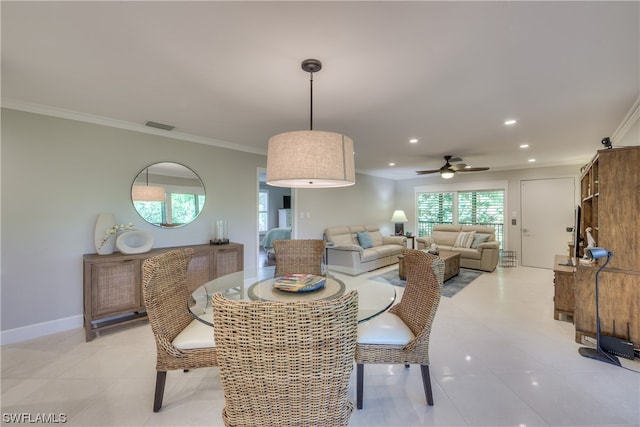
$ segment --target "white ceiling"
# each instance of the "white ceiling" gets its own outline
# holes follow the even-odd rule
[[[141,125],[150,120],[175,126],[174,133],[187,134],[204,143],[222,143],[266,154],[267,138],[280,132],[309,129],[309,75],[300,69],[301,60],[315,57],[323,62],[323,70],[314,75],[314,129],[344,133],[354,139],[357,171],[395,179],[415,178],[415,170],[440,168],[445,154],[461,157],[470,165],[502,170],[531,167],[528,158],[536,158],[535,167],[586,163],[600,147],[601,138],[611,136],[640,95],[640,2],[267,2],[2,2],[2,104],[14,108],[49,107]],[[509,117],[519,120],[515,126],[502,125]],[[526,151],[518,148],[523,142],[531,145]],[[413,137],[420,139],[416,145],[407,143]]]

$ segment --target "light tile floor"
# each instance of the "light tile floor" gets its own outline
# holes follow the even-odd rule
[[[580,357],[571,322],[553,320],[553,274],[550,270],[516,267],[498,269],[493,273],[483,275],[452,298],[443,298],[436,316],[431,341],[431,369],[435,406],[426,407],[419,368],[387,365],[366,365],[364,409],[353,413],[349,425],[358,426],[640,426],[640,373]],[[69,426],[179,426],[222,425],[221,416],[224,400],[216,368],[168,372],[163,409],[158,414],[151,411],[155,378],[155,343],[148,323],[140,323],[104,333],[91,342],[85,344],[83,330],[79,329],[1,347],[1,378],[3,426],[12,414],[64,414]],[[355,369],[349,394],[355,401]]]

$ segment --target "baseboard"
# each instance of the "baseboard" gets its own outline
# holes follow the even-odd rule
[[[78,328],[83,327],[83,315],[76,315],[68,317],[12,329],[0,331],[0,345],[10,344],[20,342],[39,337]]]

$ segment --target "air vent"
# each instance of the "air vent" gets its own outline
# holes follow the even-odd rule
[[[174,129],[176,127],[169,125],[151,121],[147,121],[149,122],[146,122],[146,126],[160,129],[170,131]]]

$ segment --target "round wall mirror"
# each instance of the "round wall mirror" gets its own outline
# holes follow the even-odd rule
[[[134,180],[131,192],[132,201],[135,209],[142,218],[149,223],[159,227],[168,228],[180,227],[191,223],[201,212],[205,202],[205,190],[202,181],[197,174],[187,167],[178,163],[168,162],[163,162],[150,165],[141,171]]]

